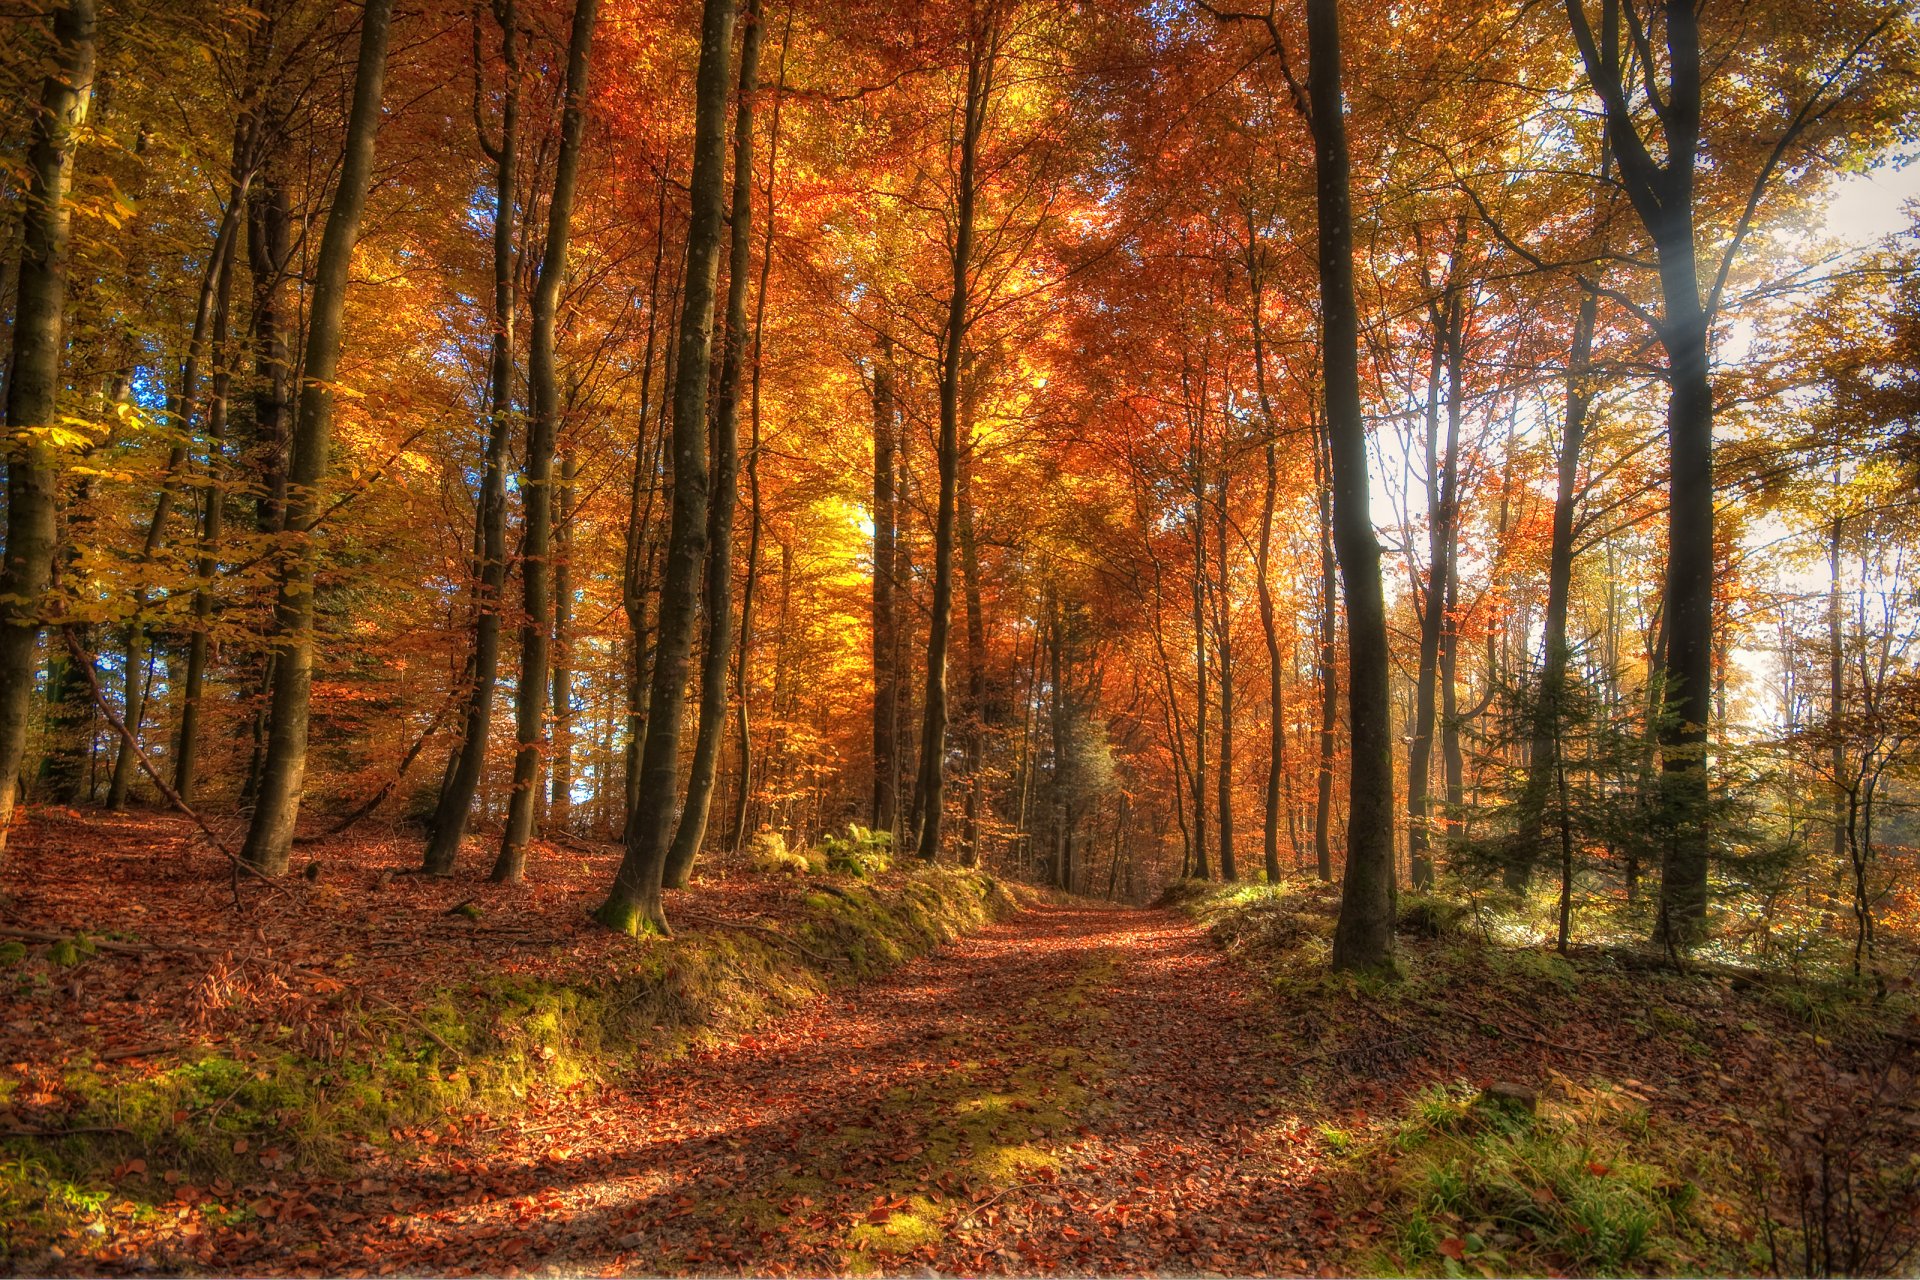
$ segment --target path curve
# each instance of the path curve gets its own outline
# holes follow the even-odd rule
[[[594,1275],[682,1273],[1296,1273],[1334,1235],[1325,1185],[1310,1178],[1310,1134],[1270,1108],[1283,1056],[1246,973],[1222,956],[1189,920],[1170,911],[1041,904],[871,982],[834,993],[754,1033],[654,1067],[619,1087],[582,1093],[507,1131],[482,1155],[462,1143],[316,1197],[304,1240],[276,1240],[274,1254],[223,1259],[239,1266],[308,1264],[324,1271],[534,1272]]]

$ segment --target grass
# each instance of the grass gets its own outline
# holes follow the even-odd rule
[[[1683,1162],[1691,1157],[1677,1143],[1653,1141],[1647,1111],[1632,1096],[1608,1087],[1583,1090],[1543,1104],[1540,1114],[1476,1101],[1474,1090],[1458,1085],[1433,1087],[1416,1096],[1405,1119],[1388,1129],[1361,1156],[1368,1184],[1383,1187],[1385,1242],[1362,1266],[1369,1272],[1399,1274],[1673,1274],[1726,1270],[1728,1241],[1716,1240],[1692,1211],[1697,1195],[1693,1180],[1668,1169],[1657,1152]]]

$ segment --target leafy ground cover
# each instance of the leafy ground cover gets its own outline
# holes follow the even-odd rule
[[[320,856],[320,876],[233,912],[229,887],[176,824],[149,816],[46,824],[5,873],[12,933],[4,1039],[4,1218],[9,1266],[57,1272],[686,1274],[1169,1273],[1652,1274],[1874,1269],[1893,1256],[1913,1154],[1912,1032],[1899,998],[1635,968],[1598,952],[1573,959],[1496,945],[1456,906],[1409,899],[1401,982],[1359,983],[1323,972],[1334,897],[1317,885],[1180,889],[1170,907],[1123,909],[1007,891],[963,872],[901,873],[871,859],[835,872],[798,854],[717,870],[668,902],[682,932],[672,941],[614,938],[583,923],[609,851],[548,849],[547,875],[512,892],[393,874],[415,855],[410,841],[364,841]],[[1810,1258],[1805,1169],[1823,1157],[1876,1209],[1831,1226]],[[1481,1097],[1501,1081],[1523,1086],[1517,1101]]]
[[[1168,898],[1210,929],[1226,949],[1266,979],[1282,1038],[1290,1044],[1288,1099],[1315,1123],[1349,1231],[1344,1269],[1391,1274],[1877,1274],[1913,1258],[1920,1198],[1920,1098],[1912,1083],[1920,1029],[1910,994],[1717,965],[1682,974],[1639,952],[1592,949],[1569,956],[1496,942],[1504,931],[1467,905],[1419,895],[1403,896],[1400,918],[1402,980],[1369,984],[1325,973],[1337,894],[1313,881],[1270,887],[1176,886]],[[1531,1110],[1483,1093],[1511,1083],[1531,1098]]]

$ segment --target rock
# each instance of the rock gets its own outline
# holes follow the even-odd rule
[[[1537,1112],[1539,1098],[1537,1091],[1530,1087],[1517,1083],[1496,1081],[1485,1087],[1475,1101],[1476,1106],[1532,1116]]]

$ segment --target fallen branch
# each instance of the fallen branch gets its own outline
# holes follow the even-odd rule
[[[260,869],[233,852],[203,818],[162,777],[134,734],[110,706],[100,685],[94,657],[85,650],[69,625],[61,625],[61,632],[72,655],[85,673],[96,707],[134,755],[139,764],[169,803],[195,823],[213,846],[232,864],[236,875],[242,871],[258,879],[274,894],[285,894],[286,890]]]
[[[457,1058],[464,1056],[411,1012],[380,995],[370,992],[364,992],[367,998],[412,1022],[418,1030],[447,1053]]]
[[[82,1126],[72,1128],[53,1130],[42,1130],[26,1128],[12,1128],[0,1131],[0,1138],[30,1138],[55,1139],[88,1134],[130,1134],[130,1130],[121,1126]]]
[[[389,778],[363,803],[322,833],[294,837],[294,843],[302,845],[315,843],[341,835],[377,810],[396,790],[426,745],[438,730],[448,712],[461,700],[458,696],[444,701],[421,734],[402,758],[394,775]]]
[[[85,937],[87,945],[96,950],[126,954],[142,954],[162,951],[206,955],[224,955],[229,949],[212,948],[184,943],[170,943],[128,942],[96,937],[77,930],[74,934],[64,934],[59,932],[0,927],[0,937],[42,944],[53,944],[73,938]]]

